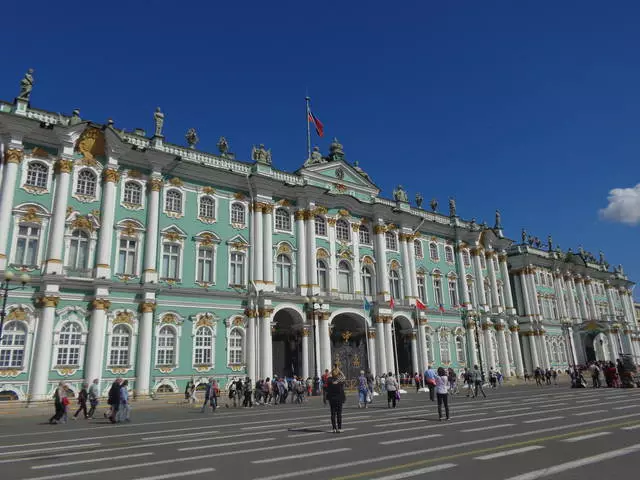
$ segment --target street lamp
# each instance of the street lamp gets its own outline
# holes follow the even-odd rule
[[[475,323],[475,338],[478,357],[482,382],[484,383],[485,379],[483,367],[482,354],[480,346],[479,334],[478,329],[479,325],[481,328],[481,318],[478,314],[478,319]],[[489,349],[492,346],[488,346]]]
[[[6,307],[8,295],[8,292],[11,291],[25,288],[26,284],[30,282],[31,279],[29,275],[25,274],[21,275],[19,279],[21,285],[13,287],[8,286],[13,281],[15,276],[13,272],[9,271],[4,271],[4,279],[0,286],[3,296],[3,301],[2,308],[0,311],[0,340],[2,340],[3,328],[6,315]]]
[[[316,322],[316,310],[322,310],[322,300],[314,296],[312,297],[306,297],[305,299],[308,310],[311,310],[312,314],[312,322],[314,349],[314,388],[313,395],[315,396],[319,395],[319,387],[320,381],[318,369],[318,356]]]

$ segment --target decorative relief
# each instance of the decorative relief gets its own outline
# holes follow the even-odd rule
[[[327,218],[327,224],[332,227],[336,225],[337,221],[335,218]]]
[[[214,323],[214,318],[211,314],[207,313],[203,315],[201,315],[196,324],[196,328],[203,327],[201,326],[213,327]]]
[[[112,325],[123,324],[127,324],[132,326],[134,323],[133,313],[129,312],[121,311],[116,316],[112,323],[114,324]]]
[[[149,183],[149,188],[153,191],[158,192],[161,190],[163,183],[161,179],[157,178],[152,178]]]
[[[239,241],[233,241],[235,242],[230,242],[229,244],[233,249],[240,250],[242,251],[247,250],[248,246],[244,243]]]
[[[112,367],[107,369],[113,374],[119,375],[123,375],[129,372],[132,369],[129,367]]]
[[[166,374],[172,372],[175,368],[176,367],[169,366],[167,367],[161,367],[157,369],[162,373]]]
[[[277,254],[281,254],[285,253],[286,254],[291,253],[291,249],[289,245],[285,243],[283,243],[278,247]]]
[[[174,177],[169,180],[169,184],[176,187],[182,187],[184,184],[182,180],[178,177]]]
[[[342,217],[348,217],[350,214],[348,210],[344,209],[340,209],[339,211],[338,209],[338,215]]]
[[[72,227],[86,230],[93,231],[94,227],[93,224],[89,218],[85,216],[78,216],[73,220],[72,225]]]
[[[206,186],[202,188],[202,192],[206,194],[211,195],[215,194],[216,190],[212,187],[208,186]]]
[[[136,235],[136,230],[137,226],[134,222],[130,221],[126,221],[123,225],[122,232],[125,235],[131,237]]]
[[[162,316],[161,321],[162,324],[170,324],[175,325],[177,326],[182,324],[183,322],[176,315],[172,313],[169,313]]]
[[[206,232],[200,235],[201,239],[200,244],[202,246],[208,247],[213,245],[214,243],[214,238],[215,238],[213,234]]]
[[[55,369],[57,373],[61,376],[70,376],[74,375],[77,371],[79,369],[72,367],[59,367]]]
[[[326,215],[328,211],[326,207],[320,206],[316,206],[312,212],[313,214],[318,215]]]
[[[7,321],[17,320],[20,321],[28,321],[28,312],[21,307],[20,307],[12,309],[8,314],[7,317]]]
[[[32,223],[41,223],[41,219],[38,217],[37,213],[37,209],[34,207],[30,207],[28,208],[27,208],[24,214],[21,218],[20,220],[21,222]]]
[[[287,199],[283,199],[278,202],[277,203],[281,206],[285,207],[289,207],[293,204]]]
[[[38,158],[44,159],[48,158],[50,154],[44,148],[37,146],[36,145],[31,152],[31,156]]]
[[[104,170],[103,169],[102,175],[103,181],[106,183],[116,183],[118,182],[120,178],[120,174],[119,173],[116,169],[112,168],[108,168]]]
[[[304,220],[306,211],[304,210],[297,210],[294,215],[295,219],[298,220]]]
[[[175,231],[168,231],[163,234],[163,238],[169,241],[174,242],[182,242],[182,237],[179,232]]]
[[[14,377],[18,376],[21,372],[21,368],[6,368],[1,370],[0,371],[0,377]]]
[[[373,259],[369,256],[365,256],[362,261],[363,264],[368,265],[373,265],[374,263]]]
[[[55,165],[54,169],[56,173],[71,173],[73,169],[73,161],[68,159],[59,159],[55,164]]]
[[[104,299],[94,299],[91,303],[91,307],[95,310],[107,310],[110,308],[111,304],[112,303],[108,300]]]
[[[262,209],[263,213],[266,214],[271,214],[273,211],[273,205],[271,204],[263,204]]]
[[[44,187],[40,187],[31,185],[23,185],[22,188],[26,191],[31,194],[40,195],[47,193],[48,193],[48,189]]]
[[[11,163],[20,164],[24,158],[24,154],[23,150],[13,148],[9,148],[5,153],[5,163]]]
[[[354,223],[350,225],[352,226],[351,227],[353,232],[356,233],[358,232],[361,226],[362,225],[358,223]]]
[[[329,257],[329,255],[326,250],[322,249],[318,249],[316,253],[316,258],[321,259],[325,259]]]
[[[103,133],[100,129],[91,127],[84,130],[84,131],[79,138],[75,149],[87,160],[95,160],[95,156],[100,155],[104,155],[105,151],[105,138]]]
[[[241,201],[245,199],[245,195],[241,192],[235,192],[233,196],[234,199],[237,200],[241,200]]]

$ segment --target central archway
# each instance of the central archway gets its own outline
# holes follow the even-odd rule
[[[332,364],[337,364],[344,374],[346,378],[348,387],[355,385],[361,370],[367,371],[369,368],[367,342],[367,331],[366,322],[363,316],[352,312],[339,313],[334,317],[330,327],[331,355]]]
[[[288,377],[303,375],[302,368],[302,340],[304,328],[303,319],[299,312],[290,308],[283,308],[274,314],[274,320],[272,330],[272,365],[273,374]]]
[[[397,316],[393,321],[394,336],[396,352],[398,374],[401,375],[407,374],[411,377],[418,371],[419,367],[416,363],[414,366],[414,358],[417,352],[413,352],[412,341],[415,335],[411,321],[403,316]]]

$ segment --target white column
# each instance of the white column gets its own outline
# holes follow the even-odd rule
[[[42,308],[39,311],[39,315],[35,348],[29,387],[29,401],[35,401],[48,400],[48,381],[53,343],[53,332],[55,317],[55,310],[60,298],[56,296],[45,296],[40,299],[40,304]]]
[[[591,314],[591,318],[597,320],[599,317],[598,311],[596,306],[593,288],[592,280],[588,278],[584,281],[585,287],[589,309]]]
[[[497,282],[495,265],[494,264],[494,258],[496,254],[494,251],[488,251],[486,257],[490,284],[491,286],[491,301],[494,308],[494,312],[498,312],[500,305]]]
[[[585,293],[583,279],[579,278],[575,278],[574,281],[576,285],[576,289],[578,294],[578,304],[581,318],[585,321],[590,319],[589,313],[586,306],[586,295]]]
[[[304,220],[304,210],[297,210],[295,214],[297,233],[297,262],[298,284],[300,294],[304,296],[307,292],[309,283],[313,283],[313,281],[308,281],[307,276],[307,255],[306,234]]]
[[[509,274],[508,267],[507,258],[506,254],[502,253],[498,256],[499,260],[499,265],[502,278],[503,284],[505,307],[510,314],[515,313],[513,300],[512,289]]]
[[[314,369],[315,377],[320,378],[323,372],[321,368],[320,352],[319,323],[318,316],[312,319],[314,328],[314,346],[313,355]]]
[[[545,369],[549,369],[551,366],[551,361],[550,356],[548,351],[547,338],[545,332],[541,330],[538,337],[540,342],[543,359],[542,360],[543,365]]]
[[[626,299],[628,321],[630,325],[634,326],[634,328],[638,328],[637,321],[635,314],[635,309],[631,290],[627,290],[627,294],[623,297]]]
[[[536,367],[533,362],[533,358],[530,346],[531,344],[528,339],[530,334],[534,332],[525,332],[523,336],[522,348],[522,352],[525,366],[524,364],[525,369],[528,374],[532,375]]]
[[[331,370],[332,366],[331,351],[331,344],[329,326],[329,316],[323,313],[318,322],[319,329],[320,361],[321,361],[320,370],[323,371],[327,369]]]
[[[390,291],[387,264],[385,236],[386,228],[383,224],[379,223],[374,225],[375,247],[375,253],[377,262],[376,269],[376,275],[378,287],[378,296],[384,301],[388,301],[390,298]]]
[[[459,269],[458,281],[459,285],[459,290],[462,296],[461,301],[463,307],[469,309],[471,308],[469,289],[467,282],[466,274],[464,264],[463,248],[460,244],[456,247],[457,253],[457,258]]]
[[[101,210],[101,225],[99,233],[96,269],[96,277],[100,278],[105,277],[109,279],[111,275],[111,265],[112,245],[114,233],[114,222],[115,206],[116,195],[115,197],[116,184],[119,180],[119,175],[116,165],[110,164],[102,173],[104,185],[103,183]]]
[[[253,272],[254,280],[261,283],[264,281],[263,264],[263,254],[264,256],[263,247],[263,218],[262,214],[263,204],[256,202],[254,205],[253,216],[255,235],[255,244],[253,245],[254,261],[254,270]],[[270,375],[274,374],[272,371]]]
[[[414,235],[409,236],[411,237],[407,237],[407,247],[409,260],[409,264],[411,285],[413,296],[418,297],[419,295],[418,290],[417,279],[417,275],[414,243],[415,239]]]
[[[538,367],[541,367],[536,342],[536,332],[527,332],[527,335],[531,357],[532,365],[532,371],[529,373],[533,373],[533,370]]]
[[[376,344],[376,349],[378,356],[378,370],[380,375],[390,372],[387,366],[387,362],[384,325],[383,321],[384,317],[378,316],[376,319],[376,338],[375,336]]]
[[[538,302],[538,295],[535,280],[534,269],[530,268],[525,276],[525,280],[527,284],[531,313],[534,315],[536,319],[541,320],[541,313]]]
[[[404,298],[416,297],[417,293],[412,291],[412,281],[411,270],[409,264],[409,255],[407,241],[407,234],[403,233],[398,234],[399,239],[399,243],[402,262],[403,281],[404,291]]]
[[[428,358],[426,336],[426,320],[420,319],[419,324],[418,330],[420,346],[421,347],[422,365],[420,372],[422,375],[427,370],[428,366]]]
[[[84,370],[85,382],[90,383],[95,379],[102,380],[107,316],[106,315],[107,311],[110,307],[110,301],[105,298],[96,298],[92,303],[92,309],[87,342],[86,359]],[[107,289],[98,289],[95,296],[106,297],[110,294]]]
[[[568,274],[564,276],[564,280],[565,288],[567,292],[568,301],[569,305],[569,313],[571,318],[574,322],[578,322],[580,320],[579,311],[576,304],[575,293],[575,286],[572,278]]]
[[[475,333],[476,324],[474,321],[473,324],[469,322],[466,329],[466,339],[467,349],[470,354],[471,365],[467,365],[467,368],[471,368],[475,365],[479,365],[476,346],[476,342]]]
[[[562,278],[560,273],[556,271],[553,274],[554,282],[553,280],[555,293],[559,310],[560,319],[562,320],[568,318],[567,306],[566,306],[562,284]]]
[[[392,321],[393,321],[391,317],[385,318],[384,329],[385,346],[386,360],[386,364],[389,371],[394,373],[394,375],[396,374],[395,369],[394,351],[393,342],[396,340],[393,338],[392,325]]]
[[[569,325],[568,330],[569,344],[570,350],[568,353],[568,358],[572,361],[570,365],[577,365],[578,361],[576,351],[577,353],[576,347],[576,343],[574,338],[574,334],[573,327]]]
[[[70,174],[73,168],[73,162],[70,158],[73,153],[73,147],[65,147],[65,156],[56,162],[55,168],[56,174],[55,181],[56,185],[52,220],[48,240],[47,258],[44,269],[46,274],[62,274],[63,270],[62,254],[63,250],[64,232],[70,182]]]
[[[617,328],[615,332],[610,328],[607,333],[607,337],[609,341],[609,361],[615,362],[619,355],[620,348],[617,336]]]
[[[369,362],[369,369],[371,374],[374,378],[378,374],[377,369],[377,361],[376,342],[377,332],[374,330],[369,330],[367,334],[368,340],[367,338],[368,343],[367,346],[368,350]]]
[[[487,370],[490,368],[496,369],[496,361],[493,350],[492,346],[491,335],[491,327],[488,325],[483,325],[482,329],[483,331],[485,350],[487,361]]]
[[[310,331],[305,327],[302,332],[302,376],[305,380],[310,376],[309,371],[309,337]]]
[[[250,379],[255,382],[258,377],[258,372],[256,366],[256,351],[255,347],[256,343],[256,314],[255,310],[249,309],[247,313],[247,327],[246,344],[245,346],[246,350],[247,372]]]
[[[264,379],[267,377],[271,378],[273,375],[272,342],[271,323],[271,316],[272,310],[266,308],[259,311],[259,315],[260,339],[261,337],[260,345],[261,361],[260,365],[261,369],[261,373],[260,378]]]
[[[358,299],[362,299],[363,293],[362,280],[360,263],[359,244],[359,231],[360,223],[355,223],[351,225],[352,233],[352,240],[353,256],[352,263],[353,271],[354,291]]]
[[[481,310],[487,306],[487,301],[486,294],[484,286],[484,277],[482,272],[482,268],[480,259],[480,255],[483,254],[481,249],[473,248],[471,251],[473,267],[474,271],[474,283],[476,288],[478,303]]]
[[[510,371],[510,364],[507,349],[506,339],[504,330],[505,326],[502,324],[497,324],[496,327],[496,331],[498,347],[499,361],[501,372],[505,378],[509,378],[511,376]]]
[[[151,294],[140,306],[141,311],[138,338],[138,343],[136,363],[136,375],[135,390],[136,396],[146,396],[150,394],[151,390],[151,374],[153,334],[153,318],[156,305],[155,301],[155,296]]]
[[[623,290],[620,295],[621,303],[625,320],[628,323],[633,326],[635,326],[634,309],[633,305],[630,301],[631,295],[628,290],[624,289]]]
[[[331,295],[338,292],[337,273],[337,261],[336,256],[337,252],[336,247],[336,230],[335,232],[336,219],[332,218],[327,218],[327,233],[329,244],[329,253],[328,266],[329,270],[328,281],[328,289]]]
[[[307,274],[308,284],[311,285],[309,294],[317,294],[319,290],[317,275],[316,243],[315,226],[315,216],[312,210],[308,210],[304,212],[305,224],[307,231],[306,239],[307,243]]]
[[[414,331],[411,334],[411,351],[412,367],[413,369],[411,373],[412,375],[420,372],[419,367],[418,354],[418,350],[417,335]]]
[[[517,326],[510,326],[511,335],[512,347],[513,356],[516,367],[516,374],[519,378],[524,376],[523,356],[520,346],[519,335]]]
[[[263,278],[267,291],[273,291],[275,287],[273,280],[273,258],[274,254],[273,249],[273,221],[272,219],[273,205],[269,204],[263,207]]]
[[[158,282],[157,261],[158,237],[159,215],[160,192],[163,182],[158,173],[154,173],[150,179],[148,185],[148,194],[147,217],[145,241],[144,267],[143,270],[143,282]]]
[[[0,225],[4,226],[0,230],[0,270],[5,270],[7,263],[9,225],[11,224],[11,214],[13,206],[17,176],[19,166],[23,159],[24,155],[21,140],[17,141],[13,140],[5,145],[6,150],[4,156],[5,165],[3,170],[2,187],[0,190]]]

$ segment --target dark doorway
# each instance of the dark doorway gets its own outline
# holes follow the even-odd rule
[[[295,375],[299,376],[302,375],[302,339],[303,325],[302,320],[297,312],[288,309],[284,309],[277,312],[274,318],[274,325],[272,331],[273,375],[283,375],[289,377]]]

